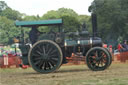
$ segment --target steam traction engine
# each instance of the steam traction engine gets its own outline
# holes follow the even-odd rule
[[[38,38],[38,40],[34,43],[32,47],[24,43],[24,39],[21,39],[20,42],[19,48],[21,49],[22,53],[22,61],[24,65],[31,65],[34,70],[41,73],[48,73],[56,71],[61,65],[65,63],[66,59],[65,57],[71,57],[72,52],[73,53],[76,54],[80,54],[84,56],[86,56],[85,61],[87,65],[91,70],[96,71],[104,70],[108,67],[109,67],[112,61],[112,57],[109,51],[106,49],[102,47],[102,39],[96,36],[97,32],[96,19],[96,15],[94,14],[92,14],[92,22],[93,32],[93,36],[88,36],[88,32],[85,30],[83,30],[79,32],[70,32],[66,33],[62,30],[62,26],[61,25],[63,24],[62,19],[43,20],[41,21],[19,21],[15,22],[15,25],[18,26],[22,27],[47,26],[51,26],[55,25],[58,26],[58,31],[54,32],[54,28],[49,31],[49,32],[41,34]]]

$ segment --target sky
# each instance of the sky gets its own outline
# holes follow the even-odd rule
[[[5,1],[9,7],[10,7],[15,10],[19,11],[20,13],[24,13],[28,15],[37,15],[41,16],[46,13],[48,12],[46,11],[55,10],[56,10],[63,7],[66,8],[70,8],[74,10],[74,11],[80,15],[90,15],[90,13],[88,11],[88,7],[90,6],[93,1],[94,0],[3,0],[1,1]]]

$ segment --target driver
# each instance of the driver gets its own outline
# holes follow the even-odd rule
[[[29,33],[29,38],[32,44],[32,45],[37,41],[38,37],[40,34],[40,33],[37,28],[39,27],[35,26],[32,26],[32,28],[30,32]]]

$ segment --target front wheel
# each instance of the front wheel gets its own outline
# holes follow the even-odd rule
[[[109,53],[108,54],[108,50],[107,52],[106,49],[102,47],[95,47],[91,48],[87,53],[86,56],[86,61],[87,65],[91,70],[95,71],[99,71],[104,70],[109,66],[111,61],[111,57]]]
[[[110,51],[106,48],[105,48],[108,53],[109,53],[110,59],[110,65],[109,63],[108,68],[112,63],[112,53],[110,53]]]

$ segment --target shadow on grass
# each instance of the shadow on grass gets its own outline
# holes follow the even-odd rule
[[[60,70],[53,72],[56,73],[66,73],[69,72],[67,73],[72,72],[85,72],[90,70],[88,69],[70,69],[68,70]]]
[[[56,70],[55,72],[49,73],[45,73],[47,74],[51,74],[64,73],[69,73],[72,72],[70,73],[77,72],[82,72],[91,71],[88,69],[67,69],[69,70],[62,69],[58,70],[60,69]],[[43,74],[35,71],[34,72],[30,72],[22,73],[26,75],[27,74],[28,75],[33,74],[38,75],[39,73],[39,75]]]

